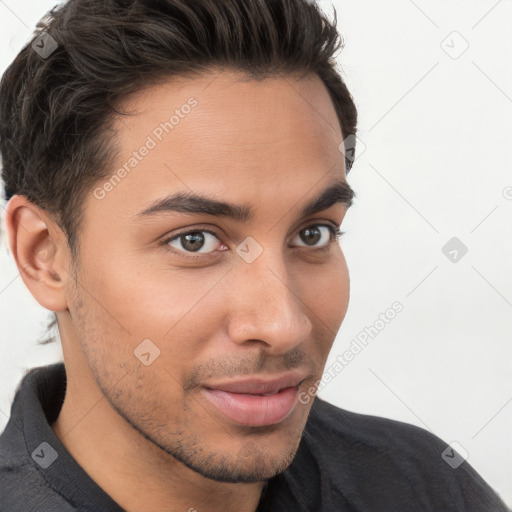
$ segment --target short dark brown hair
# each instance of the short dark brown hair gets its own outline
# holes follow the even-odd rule
[[[65,232],[74,262],[79,254],[79,231],[84,197],[95,185],[111,173],[116,151],[111,121],[120,113],[117,109],[120,100],[151,83],[175,76],[199,74],[216,68],[240,71],[255,79],[284,74],[317,74],[326,86],[334,106],[345,140],[356,133],[357,111],[352,98],[338,71],[334,56],[345,44],[337,30],[337,14],[333,8],[333,21],[329,20],[313,0],[70,0],[64,4],[54,7],[37,25],[32,39],[20,52],[5,72],[0,83],[0,144],[5,200],[15,194],[24,195],[36,205],[46,210]],[[352,161],[346,159],[348,173]]]

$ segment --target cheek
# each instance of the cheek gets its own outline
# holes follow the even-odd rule
[[[345,317],[349,303],[350,287],[349,273],[343,253],[340,250],[331,264],[326,265],[324,269],[317,272],[317,277],[309,306],[315,314],[310,315],[312,322],[316,322],[317,330],[322,333],[316,337],[316,342],[321,341],[315,350],[319,351],[322,362],[322,367],[324,366],[337,334]]]
[[[94,272],[88,271],[88,285],[97,300],[126,331],[141,339],[147,338],[164,339],[171,336],[172,331],[182,328],[184,323],[195,321],[199,316],[202,298],[210,294],[227,269],[218,266],[192,268],[167,266],[160,263],[155,265],[150,259],[136,253],[127,253],[108,258],[104,257],[97,258],[90,265]]]
[[[115,357],[122,370],[137,367],[136,374],[140,371],[151,370],[149,380],[156,378],[152,371],[160,369],[159,374],[166,389],[178,391],[177,383],[181,383],[184,371],[204,358],[210,341],[221,325],[224,311],[219,296],[220,291],[219,281],[228,270],[220,267],[178,269],[149,265],[141,258],[143,264],[134,257],[120,255],[113,259],[101,258],[94,262],[93,273],[89,270],[83,280],[90,294],[82,293],[87,303],[88,324],[94,325],[94,331],[78,334],[86,337],[90,359],[94,358],[94,365],[101,364],[101,359]],[[157,355],[149,367],[144,367],[133,352],[147,353],[138,347],[146,347]],[[157,382],[152,382],[151,386],[156,386]]]
[[[339,250],[328,264],[315,266],[311,265],[301,271],[298,271],[294,279],[297,284],[296,293],[304,305],[303,311],[309,318],[313,326],[311,338],[307,343],[306,351],[314,362],[317,369],[317,373],[308,386],[313,386],[316,381],[322,377],[324,367],[338,332],[347,312],[350,290],[349,272],[343,253]]]
[[[127,416],[140,417],[139,422],[151,421],[154,410],[164,402],[175,411],[183,407],[182,371],[191,363],[190,353],[184,343],[167,344],[156,334],[152,324],[163,325],[167,331],[173,324],[162,320],[150,309],[146,310],[136,304],[126,306],[123,294],[129,290],[126,286],[115,286],[116,281],[95,281],[101,274],[97,273],[93,279],[78,278],[82,284],[74,295],[70,309],[73,319],[76,338],[82,349],[87,366],[111,402],[121,409]],[[182,332],[176,332],[176,339],[182,338]],[[146,358],[142,355],[146,353],[150,355]]]
[[[348,306],[350,290],[350,285],[348,268],[343,254],[340,249],[328,264],[309,268],[300,279],[302,292],[304,301],[313,312],[312,320],[317,322],[322,321],[334,338],[345,316]]]

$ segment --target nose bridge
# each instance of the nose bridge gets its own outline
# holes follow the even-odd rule
[[[250,263],[239,261],[232,277],[236,280],[233,284],[236,290],[236,297],[232,304],[231,318],[229,328],[230,338],[237,343],[243,343],[249,340],[260,340],[271,346],[273,352],[286,352],[301,344],[308,336],[312,328],[311,322],[306,313],[308,310],[301,300],[290,281],[286,265],[278,251],[265,250],[257,259]]]

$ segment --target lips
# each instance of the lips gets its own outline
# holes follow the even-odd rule
[[[305,377],[302,373],[295,372],[269,378],[257,377],[249,377],[237,380],[229,380],[218,383],[204,384],[205,387],[232,393],[252,394],[254,395],[275,394],[280,390],[285,388],[298,386]]]
[[[271,378],[255,377],[249,377],[238,380],[230,380],[222,382],[205,384],[201,391],[204,396],[224,418],[241,425],[250,426],[262,426],[280,423],[290,416],[297,406],[299,385],[307,376],[298,372],[292,372]]]

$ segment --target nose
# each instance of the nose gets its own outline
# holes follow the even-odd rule
[[[230,309],[228,331],[231,340],[238,344],[261,343],[265,345],[265,350],[268,354],[277,355],[288,352],[301,345],[311,335],[312,323],[308,315],[309,309],[301,299],[297,287],[290,278],[284,262],[272,257],[264,257],[265,253],[249,265],[242,261],[232,272],[231,285],[236,292],[230,295],[229,304]]]

